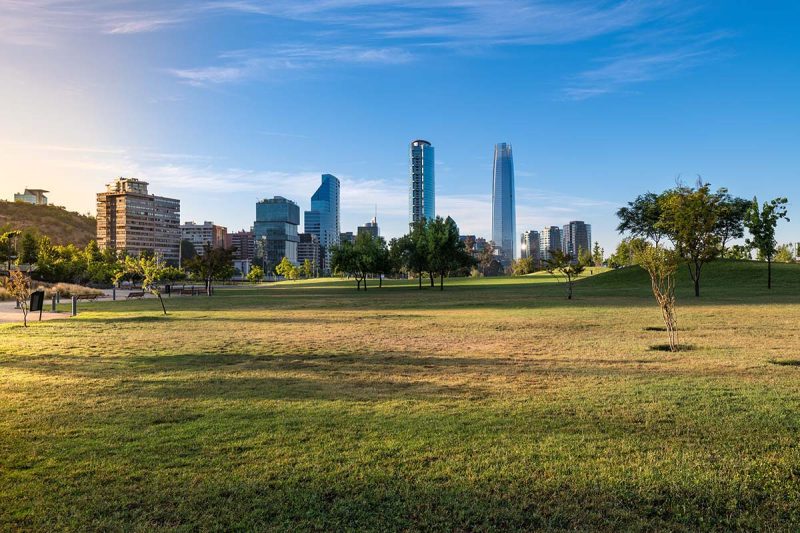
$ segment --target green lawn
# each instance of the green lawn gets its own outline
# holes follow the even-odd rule
[[[290,282],[254,288],[219,290],[215,296],[167,299],[169,317],[161,316],[157,301],[84,303],[78,318],[22,326],[0,324],[0,530],[269,530],[306,529],[439,530],[540,529],[661,530],[800,529],[800,265],[776,265],[774,290],[767,291],[765,265],[722,261],[707,268],[701,299],[693,298],[688,280],[681,279],[678,314],[681,343],[692,348],[676,354],[651,349],[667,341],[645,274],[633,268],[581,279],[571,302],[549,276],[447,281],[445,289],[416,290],[416,282],[390,281],[357,293],[353,283],[337,281]]]

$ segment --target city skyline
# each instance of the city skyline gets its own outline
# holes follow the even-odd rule
[[[342,180],[342,229],[355,231],[379,207],[382,231],[388,237],[404,234],[408,221],[408,142],[418,137],[436,145],[436,213],[454,217],[463,233],[491,236],[490,146],[503,139],[515,146],[517,228],[539,228],[578,219],[591,221],[594,238],[608,251],[617,241],[615,210],[644,190],[660,191],[673,186],[678,176],[691,184],[698,176],[743,198],[800,197],[800,170],[796,151],[800,110],[795,95],[800,84],[793,22],[800,13],[797,3],[773,2],[770,9],[717,1],[611,2],[514,0],[486,8],[482,2],[425,2],[408,18],[406,1],[305,2],[303,10],[284,0],[272,2],[121,3],[75,0],[69,7],[36,1],[0,5],[0,72],[5,115],[0,124],[0,197],[9,199],[26,187],[47,189],[52,202],[82,212],[94,212],[94,194],[117,176],[139,177],[168,197],[181,198],[184,220],[214,220],[234,230],[252,225],[252,202],[276,195],[292,198],[306,211],[321,174],[331,172]],[[777,230],[780,242],[800,241],[797,217]]]

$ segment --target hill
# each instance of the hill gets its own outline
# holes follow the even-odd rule
[[[69,211],[61,207],[55,206],[39,206],[18,202],[0,201],[0,229],[9,225],[9,229],[22,230],[33,229],[49,237],[54,244],[67,244],[71,243],[81,247],[85,246],[89,241],[96,238],[96,218]]]

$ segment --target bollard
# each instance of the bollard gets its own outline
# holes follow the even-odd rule
[[[112,287],[112,301],[116,301],[116,287]]]
[[[77,301],[78,301],[76,296],[72,296],[71,316],[73,316],[73,317],[77,315]]]
[[[57,311],[57,307],[56,296],[55,293],[52,297],[51,308],[51,312],[55,312],[54,313]]]

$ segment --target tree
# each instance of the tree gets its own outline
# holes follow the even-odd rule
[[[8,231],[0,234],[0,262],[7,262],[7,270],[11,270],[11,262],[16,259],[16,238],[20,235],[21,231]]]
[[[551,258],[545,261],[547,272],[557,277],[559,273],[564,279],[567,291],[567,299],[571,301],[573,294],[573,287],[577,277],[584,271],[584,266],[580,264],[575,264],[572,256],[560,250],[555,250],[551,252]]]
[[[495,248],[493,242],[486,242],[478,257],[478,263],[484,276],[491,275],[496,268],[496,264],[498,262],[495,256]]]
[[[252,283],[257,283],[263,281],[265,274],[263,270],[260,266],[256,265],[251,268],[246,277],[246,279]]]
[[[728,259],[745,260],[751,260],[751,248],[746,245],[733,245],[729,250],[727,255]]]
[[[616,251],[608,258],[608,266],[612,268],[618,268],[630,266],[636,264],[636,260],[634,251],[637,246],[646,242],[648,242],[641,238],[625,238],[617,246]]]
[[[410,274],[418,276],[419,289],[422,289],[422,277],[424,273],[430,271],[429,258],[430,258],[427,234],[429,222],[426,218],[413,224],[410,233],[397,241],[397,246],[402,247],[398,254],[394,254],[402,259],[405,270]]]
[[[181,263],[184,267],[186,262],[191,260],[198,256],[197,250],[191,240],[183,239],[180,243],[180,253]]]
[[[203,254],[184,262],[184,268],[201,279],[205,281],[206,291],[208,296],[212,296],[212,281],[215,279],[221,280],[230,279],[236,273],[232,264],[234,248],[230,248],[214,247],[209,244],[205,244],[203,250]]]
[[[142,254],[138,257],[128,256],[124,258],[124,269],[128,276],[142,279],[142,289],[156,296],[161,304],[164,315],[168,314],[158,284],[163,278],[164,274],[164,270],[156,256],[147,254]]]
[[[592,256],[592,262],[595,267],[602,267],[604,260],[604,250],[600,247],[599,242],[595,241]]]
[[[718,209],[720,197],[710,191],[709,184],[698,183],[696,188],[679,186],[662,194],[659,198],[661,213],[657,227],[665,233],[672,242],[678,255],[686,262],[694,287],[695,296],[699,298],[702,267],[720,254],[720,238],[718,232]]]
[[[776,252],[774,257],[774,261],[780,263],[790,263],[794,262],[794,256],[791,249],[789,245],[785,244],[777,247]]]
[[[357,290],[360,290],[361,280],[357,271],[354,244],[349,241],[344,241],[337,245],[331,246],[331,268],[333,273],[355,277],[357,284]]]
[[[717,213],[717,224],[715,230],[720,239],[720,257],[725,258],[727,249],[726,246],[729,241],[743,238],[744,234],[744,220],[751,203],[750,201],[745,199],[731,196],[726,189],[722,188],[717,191],[718,200]]]
[[[453,271],[471,264],[471,259],[459,237],[459,230],[454,220],[450,217],[444,219],[438,216],[429,223],[427,232],[428,250],[428,267],[431,274],[438,274],[440,281],[440,291],[444,288],[444,277]]]
[[[9,279],[8,288],[11,295],[16,301],[23,314],[23,319],[24,327],[27,327],[27,316],[29,309],[29,301],[31,294],[31,288],[30,279],[22,272],[18,270],[9,271]]]
[[[586,267],[590,267],[594,264],[592,252],[586,249],[580,248],[578,254],[578,263]]]
[[[281,261],[275,268],[275,273],[283,277],[288,280],[297,280],[300,275],[300,271],[287,257],[283,257]]]
[[[24,264],[29,265],[29,271],[31,270],[33,265],[38,261],[38,242],[36,236],[31,232],[27,230],[22,236],[19,246],[20,250],[19,251],[18,264]]]
[[[305,259],[301,268],[302,275],[307,278],[313,277],[315,273],[315,269],[311,260],[309,259]]]
[[[379,237],[378,247],[376,247],[373,267],[379,279],[379,288],[382,288],[382,281],[384,276],[389,274],[395,270],[396,263],[394,261],[391,253],[384,239]]]
[[[745,218],[745,224],[751,236],[746,242],[748,246],[754,248],[768,261],[768,288],[771,289],[772,279],[771,266],[777,244],[775,236],[777,224],[782,218],[789,222],[786,205],[788,201],[784,196],[764,203],[760,209],[758,199],[754,198]]]
[[[619,233],[629,233],[632,237],[652,240],[657,246],[664,236],[664,229],[658,224],[661,218],[662,204],[660,195],[649,192],[639,196],[626,207],[620,208],[617,212],[617,217],[621,220],[617,228]]]
[[[678,350],[677,325],[677,319],[675,311],[675,276],[680,258],[675,251],[665,249],[660,246],[644,241],[636,245],[636,255],[637,263],[648,272],[651,282],[652,291],[661,311],[663,320],[668,334],[670,350],[674,352]]]
[[[534,260],[531,256],[526,258],[522,258],[512,261],[511,266],[512,275],[517,276],[521,276],[529,274],[533,272],[535,267]]]

